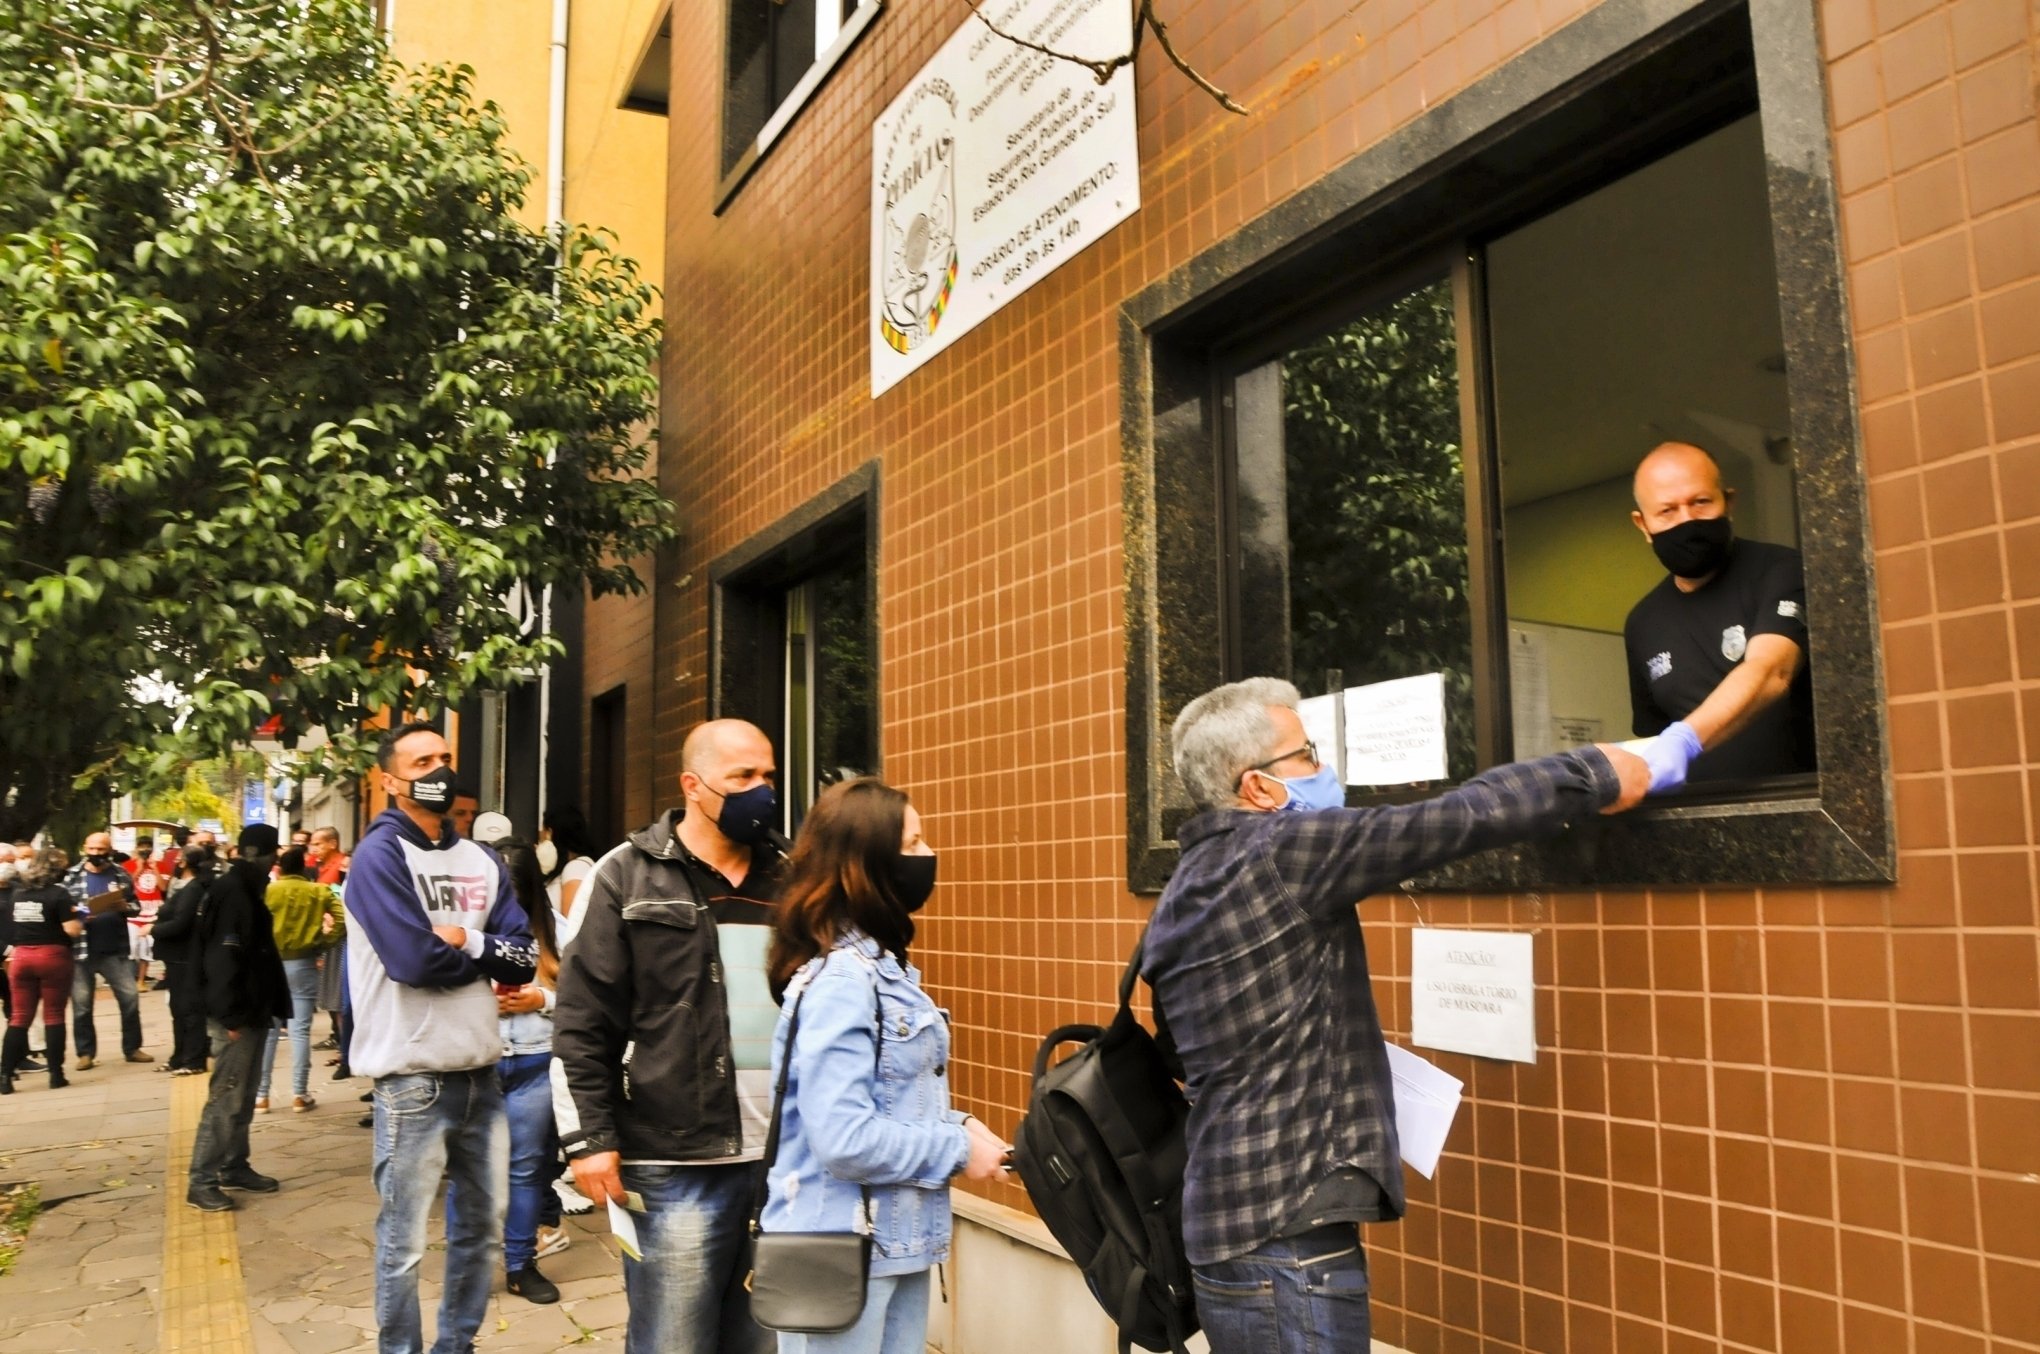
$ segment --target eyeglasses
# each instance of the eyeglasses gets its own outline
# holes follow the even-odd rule
[[[1240,774],[1240,783],[1244,782],[1244,776],[1249,771],[1267,772],[1270,768],[1283,762],[1299,756],[1306,757],[1314,769],[1321,766],[1317,748],[1314,741],[1308,740],[1300,747],[1248,768]]]

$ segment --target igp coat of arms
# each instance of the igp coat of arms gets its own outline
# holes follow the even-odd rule
[[[894,128],[882,172],[884,225],[880,327],[886,344],[904,354],[926,342],[936,331],[951,298],[958,276],[955,109],[956,95],[947,80],[927,80],[908,102]]]

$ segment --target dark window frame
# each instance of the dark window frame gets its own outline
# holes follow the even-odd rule
[[[818,52],[803,78],[764,117],[756,132],[744,132],[741,147],[732,142],[739,133],[732,119],[734,102],[752,92],[736,88],[739,72],[732,68],[734,44],[733,29],[739,18],[739,6],[756,5],[762,0],[724,0],[724,46],[721,96],[718,102],[717,146],[720,176],[714,197],[713,214],[720,216],[792,123],[876,20],[886,0],[861,0],[845,19],[834,43],[825,52]]]
[[[1225,606],[1233,541],[1221,528],[1226,490],[1225,370],[1215,359],[1247,328],[1270,335],[1329,304],[1328,277],[1354,297],[1425,259],[1456,250],[1455,287],[1481,288],[1480,256],[1462,242],[1490,238],[1626,174],[1754,108],[1762,129],[1785,340],[1810,610],[1820,772],[1817,780],[1785,782],[1768,797],[1652,805],[1627,816],[1579,823],[1555,840],[1481,855],[1434,873],[1422,885],[1455,889],[1786,883],[1884,883],[1896,878],[1896,857],[1874,585],[1867,558],[1867,512],[1820,48],[1809,0],[1606,0],[1572,24],[1319,180],[1128,301],[1120,313],[1127,542],[1129,883],[1137,890],[1159,890],[1175,864],[1174,828],[1192,811],[1169,763],[1168,722],[1195,694],[1241,674]],[[1466,409],[1469,506],[1499,523],[1494,481],[1483,473],[1494,442],[1488,357],[1480,334],[1461,333]],[[1477,710],[1483,748],[1502,747],[1508,710],[1493,698],[1505,608],[1476,602],[1476,651],[1490,650]],[[1470,530],[1470,581],[1498,577],[1498,536]]]
[[[884,675],[878,582],[880,501],[879,463],[872,460],[711,563],[709,567],[708,690],[709,718],[742,717],[766,731],[784,766],[784,614],[781,604],[785,590],[861,548],[866,581],[866,631],[876,682],[882,692]],[[871,774],[882,774],[884,752],[883,723],[874,717]]]

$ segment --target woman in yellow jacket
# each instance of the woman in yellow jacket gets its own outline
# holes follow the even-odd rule
[[[279,857],[278,876],[269,883],[265,896],[291,995],[292,1013],[288,1027],[293,1056],[293,1111],[309,1111],[317,1104],[309,1092],[311,1056],[311,1027],[319,989],[318,957],[321,951],[339,942],[345,935],[344,912],[336,889],[314,882],[303,847],[294,847]],[[267,1034],[255,1111],[268,1113],[273,1064],[279,1041],[279,1029],[273,1025]]]

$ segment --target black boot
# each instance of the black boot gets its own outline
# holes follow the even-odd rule
[[[49,1084],[52,1089],[61,1089],[69,1084],[63,1070],[66,1047],[66,1031],[62,1025],[50,1025],[45,1027],[45,1054],[48,1066]]]
[[[8,1027],[5,1031],[4,1038],[0,1038],[0,1095],[12,1094],[15,1075],[27,1053],[28,1036],[25,1028]]]

